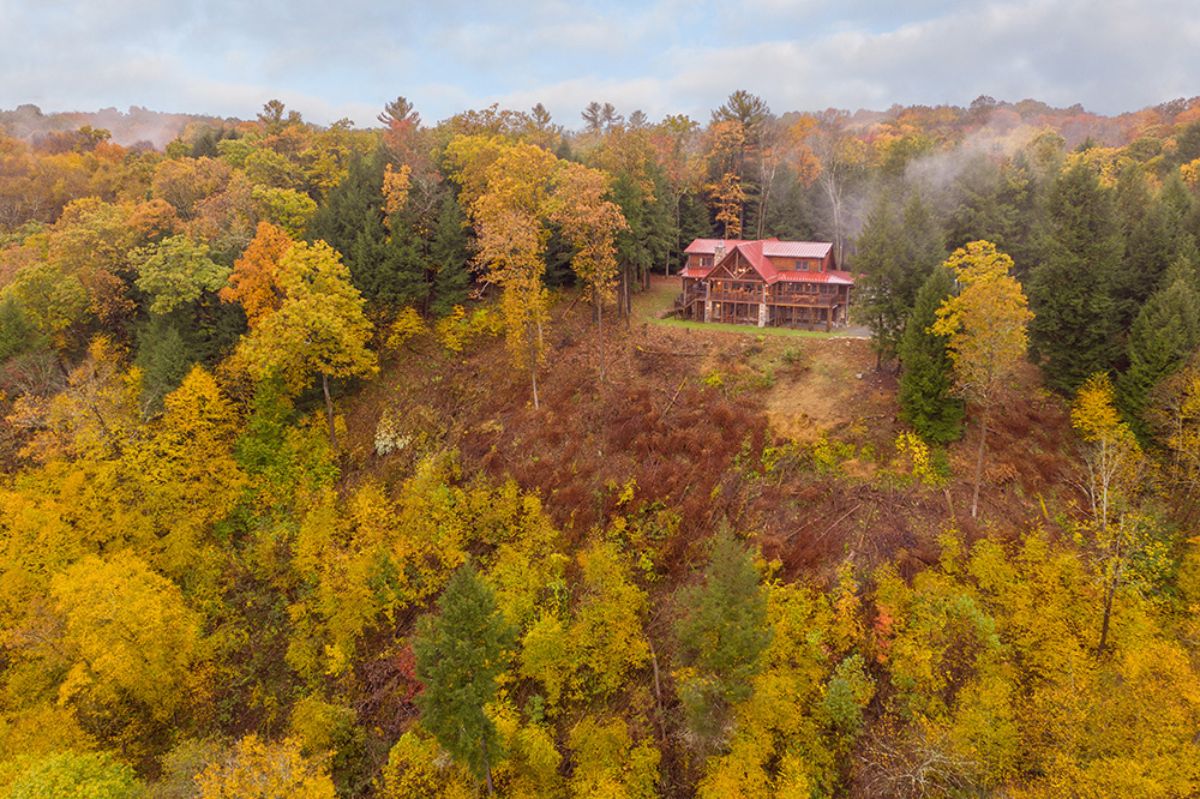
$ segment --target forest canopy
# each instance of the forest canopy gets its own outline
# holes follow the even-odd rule
[[[575,121],[491,105],[430,124],[404,96],[385,105],[373,126],[315,125],[274,99],[252,121],[176,115],[168,144],[122,144],[83,117],[0,112],[0,797],[922,797],[1193,796],[1200,792],[1200,357],[1200,98],[1109,117],[1027,101],[863,111],[783,112],[740,90],[702,121],[589,102]],[[850,330],[772,336],[668,320],[689,241],[770,238],[830,241],[838,267],[855,274]]]

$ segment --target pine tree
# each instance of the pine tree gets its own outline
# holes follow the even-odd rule
[[[453,192],[447,190],[443,194],[430,248],[430,258],[434,272],[430,313],[439,317],[448,314],[454,306],[462,304],[467,298],[471,279],[467,249],[466,219]]]
[[[1030,326],[1033,353],[1040,360],[1047,384],[1059,390],[1071,391],[1092,373],[1111,369],[1120,355],[1118,337],[1120,308],[1114,296],[1116,273],[1123,248],[1109,192],[1100,185],[1098,178],[1084,162],[1079,161],[1060,176],[1052,189],[1047,209],[1048,231],[1042,245],[1043,258],[1031,275],[1030,300],[1036,316]]]
[[[425,309],[429,301],[430,285],[427,274],[429,266],[428,244],[421,236],[419,230],[423,223],[416,216],[410,206],[392,215],[388,222],[389,235],[382,241],[382,252],[375,278],[376,282],[373,291],[377,303],[390,308],[409,306]]]
[[[498,678],[505,669],[505,656],[514,639],[514,632],[498,610],[492,590],[479,579],[473,567],[468,564],[459,568],[450,579],[438,603],[438,614],[422,618],[413,646],[416,662],[416,673],[424,688],[417,700],[422,714],[422,724],[453,757],[467,765],[477,778],[486,780],[488,791],[492,791],[491,769],[501,753],[497,731],[483,708],[495,698]]]
[[[138,336],[138,347],[135,363],[143,372],[143,403],[149,411],[161,410],[164,397],[178,386],[195,362],[184,339],[175,325],[163,317],[153,317]]]
[[[856,286],[857,308],[861,319],[872,329],[872,345],[877,357],[876,368],[893,360],[908,310],[903,294],[905,255],[901,229],[886,195],[881,195],[874,205],[858,238],[854,268],[864,276]]]
[[[1116,297],[1120,307],[1121,326],[1125,327],[1132,323],[1141,307],[1153,293],[1169,284],[1166,274],[1171,266],[1181,258],[1197,260],[1196,244],[1186,227],[1191,208],[1190,197],[1176,178],[1166,183],[1155,199],[1147,199],[1147,206],[1130,226]],[[1126,202],[1132,202],[1142,194],[1130,188]]]
[[[725,711],[729,705],[747,698],[751,691],[750,681],[758,671],[762,654],[773,636],[767,621],[767,602],[751,552],[727,530],[721,530],[714,539],[702,584],[681,589],[677,601],[683,613],[675,628],[682,661],[691,671],[692,676],[681,681],[680,693],[693,731],[703,734],[718,730]]]
[[[0,361],[4,361],[31,348],[37,344],[39,338],[36,330],[24,311],[20,303],[11,294],[0,301]]]
[[[1148,436],[1146,418],[1147,403],[1151,392],[1162,380],[1180,368],[1200,344],[1200,295],[1195,286],[1195,269],[1182,258],[1173,265],[1168,275],[1168,284],[1150,297],[1139,313],[1132,327],[1128,347],[1130,367],[1119,379],[1121,409],[1140,438]]]
[[[424,262],[419,249],[419,242],[407,224],[398,225],[400,236],[392,236],[385,221],[383,188],[384,154],[377,151],[369,160],[358,156],[351,160],[347,176],[330,193],[324,204],[320,206],[309,227],[310,241],[323,240],[343,255],[353,283],[370,305],[391,307],[412,302],[415,294],[421,300],[420,280],[410,280],[413,273],[423,274]]]
[[[338,253],[321,240],[312,245],[301,243],[295,245],[280,262],[278,280],[284,296],[279,309],[264,319],[242,340],[239,350],[252,376],[259,380],[277,377],[294,393],[307,388],[315,374],[320,376],[325,402],[330,441],[336,445],[333,404],[329,384],[330,378],[363,377],[375,374],[378,369],[376,355],[367,347],[373,328],[364,312],[362,295],[351,283],[349,274]]]
[[[859,304],[863,317],[872,328],[874,346],[877,356],[877,367],[894,359],[919,290],[932,269],[943,261],[945,254],[938,228],[918,194],[914,193],[906,204],[900,217],[896,216],[885,195],[880,195],[858,240],[858,252],[854,266],[866,275],[859,285]]]
[[[903,239],[907,268],[904,284],[904,292],[911,305],[930,274],[943,262],[946,256],[943,234],[936,220],[918,192],[913,192],[903,210],[902,219],[904,232]]]
[[[902,418],[929,442],[947,443],[960,437],[964,409],[962,400],[954,395],[954,384],[951,361],[947,352],[945,336],[932,333],[929,329],[937,320],[937,309],[953,291],[953,281],[947,268],[935,268],[922,286],[900,342],[899,355],[902,367],[899,389]]]

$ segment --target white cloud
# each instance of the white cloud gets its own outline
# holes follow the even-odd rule
[[[14,0],[0,0],[0,108],[33,101],[52,109],[134,105],[228,115],[252,115],[265,100],[276,96],[321,123],[347,115],[367,125],[384,102],[405,93],[430,121],[496,100],[522,109],[543,101],[563,124],[578,125],[578,112],[590,99],[613,101],[625,114],[639,107],[652,117],[680,111],[702,119],[734,89],[745,88],[764,97],[776,111],[841,107],[886,107],[894,103],[966,103],[981,92],[1011,100],[1032,96],[1061,106],[1079,102],[1094,110],[1117,112],[1196,92],[1200,70],[1200,24],[1190,0],[916,0],[896,5],[863,0],[749,0],[738,4],[660,0],[648,4],[543,0],[516,5],[500,0],[452,0],[416,5],[349,0],[284,0],[163,3],[150,0],[57,3],[45,8]]]

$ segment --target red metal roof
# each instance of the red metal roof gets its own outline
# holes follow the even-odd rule
[[[827,283],[839,285],[854,285],[854,278],[853,273],[837,270],[818,272],[794,270],[795,271],[778,271],[776,280],[788,282],[800,282]]]
[[[830,252],[832,248],[832,243],[826,242],[797,242],[773,240],[764,241],[764,254],[770,257],[782,257],[808,259],[824,259]]]
[[[828,242],[789,242],[773,238],[758,240],[695,239],[685,250],[686,254],[701,255],[715,254],[718,247],[724,248],[724,255],[711,267],[686,267],[679,273],[681,277],[702,279],[708,276],[714,268],[738,253],[748,262],[768,285],[779,281],[829,284],[838,285],[854,285],[854,273],[838,270],[821,271],[811,270],[780,270],[771,262],[771,257],[824,260],[831,251],[832,244]]]
[[[684,251],[685,254],[690,254],[709,255],[714,254],[719,244],[727,252],[731,250],[735,246],[743,242],[740,240],[708,239],[702,239],[698,238],[693,240]]]
[[[684,251],[685,254],[708,255],[714,254],[719,245],[727,253],[738,247],[750,243],[760,244],[762,254],[771,257],[782,257],[822,259],[828,255],[832,248],[832,242],[816,242],[782,241],[776,238],[757,240],[698,239],[693,240]]]

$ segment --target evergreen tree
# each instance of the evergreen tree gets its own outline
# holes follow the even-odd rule
[[[618,257],[622,270],[622,279],[634,284],[646,281],[653,267],[664,262],[676,237],[671,209],[667,205],[669,190],[659,171],[655,170],[650,174],[655,186],[649,198],[630,175],[622,174],[617,176],[612,188],[612,198],[620,208],[628,227],[618,232],[616,238]]]
[[[1116,298],[1120,306],[1121,328],[1127,327],[1137,315],[1139,309],[1153,293],[1167,285],[1166,272],[1180,258],[1197,261],[1196,243],[1186,226],[1191,209],[1190,197],[1176,175],[1174,180],[1168,180],[1157,197],[1151,200],[1147,197],[1147,204],[1130,226],[1125,251],[1125,256],[1116,291]],[[1126,197],[1126,202],[1132,202],[1136,196]]]
[[[163,317],[152,317],[148,324],[140,331],[135,362],[143,374],[143,402],[147,410],[156,411],[161,410],[163,398],[180,384],[195,362],[185,341],[176,326]]]
[[[39,337],[35,328],[30,322],[17,299],[10,295],[0,301],[0,362],[30,349],[38,343]]]
[[[1180,164],[1187,163],[1200,157],[1200,122],[1192,122],[1177,135],[1176,144],[1175,161]]]
[[[903,216],[905,259],[909,266],[904,285],[905,295],[911,305],[928,277],[946,258],[943,233],[919,192],[914,191],[904,207]]]
[[[899,345],[899,356],[902,367],[899,390],[902,418],[929,442],[947,443],[960,437],[964,408],[962,400],[955,395],[952,367],[946,348],[947,337],[933,333],[929,329],[937,319],[937,309],[953,290],[953,281],[947,268],[935,268],[920,290]]]
[[[931,270],[945,258],[940,231],[919,195],[915,192],[905,205],[901,217],[897,218],[884,194],[880,195],[857,242],[858,250],[854,266],[866,276],[858,285],[858,306],[863,318],[872,329],[873,343],[877,356],[877,367],[894,359],[908,318],[919,290]]]
[[[759,670],[759,658],[770,642],[772,635],[766,616],[767,602],[751,552],[727,530],[721,530],[714,539],[702,584],[681,589],[677,597],[682,613],[675,630],[683,663],[693,671],[695,676],[682,682],[680,693],[692,729],[702,735],[719,730],[725,709],[731,704],[745,699],[751,692],[751,680]]]
[[[422,715],[422,724],[451,755],[468,766],[477,778],[485,779],[490,793],[492,789],[491,767],[501,754],[496,727],[483,710],[496,696],[496,681],[505,668],[505,655],[513,640],[514,633],[497,608],[492,590],[480,580],[470,564],[460,567],[450,579],[438,603],[438,614],[422,618],[413,646],[417,675],[425,689],[417,699]]]
[[[682,251],[696,238],[711,238],[714,234],[713,223],[707,207],[701,198],[691,193],[686,193],[680,196],[678,214],[679,226],[676,251],[679,265],[686,262],[686,257],[682,255]]]
[[[1048,229],[1042,244],[1042,259],[1031,275],[1030,298],[1035,317],[1030,327],[1033,354],[1041,362],[1047,384],[1061,391],[1072,391],[1092,373],[1111,369],[1119,357],[1119,307],[1113,295],[1117,269],[1123,248],[1110,196],[1089,166],[1080,160],[1059,177],[1050,194],[1047,211]]]
[[[387,303],[393,299],[392,275],[398,255],[389,246],[388,231],[384,223],[383,177],[385,158],[381,150],[366,158],[356,154],[351,158],[346,177],[333,189],[314,215],[308,228],[309,242],[323,240],[344,256],[353,284],[370,304]]]
[[[446,190],[442,198],[430,248],[430,258],[434,271],[432,295],[429,311],[436,316],[444,316],[456,306],[466,301],[471,280],[467,247],[466,219],[453,192]]]
[[[766,235],[773,235],[785,240],[812,240],[817,236],[812,223],[815,216],[811,189],[805,186],[792,169],[785,165],[777,171],[771,191],[772,200],[765,216]]]
[[[1133,430],[1143,439],[1148,433],[1145,415],[1150,392],[1165,378],[1180,368],[1200,344],[1200,295],[1195,286],[1195,271],[1187,261],[1180,259],[1171,268],[1167,285],[1151,296],[1139,313],[1132,327],[1128,348],[1130,367],[1119,379],[1120,405]]]
[[[430,284],[427,278],[428,246],[419,233],[420,224],[410,205],[390,217],[383,238],[374,240],[377,246],[376,265],[372,275],[372,283],[364,294],[373,297],[375,303],[389,308],[412,306],[424,309],[428,303]],[[369,247],[371,239],[365,234],[362,239],[364,246]]]
[[[1037,224],[1047,191],[1048,175],[1057,174],[1061,139],[1054,134],[1047,140],[1034,139],[1027,150],[1019,151],[1008,162],[1001,162],[982,151],[970,157],[952,185],[952,202],[958,203],[945,219],[946,243],[953,249],[979,239],[992,241],[1014,255],[1015,276],[1023,280],[1039,258],[1034,243]]]
[[[858,239],[854,266],[863,276],[856,286],[858,316],[872,329],[872,345],[877,357],[876,367],[880,368],[895,357],[897,346],[909,308],[904,298],[905,268],[905,251],[902,239],[902,231],[886,196],[880,195],[870,213]]]

